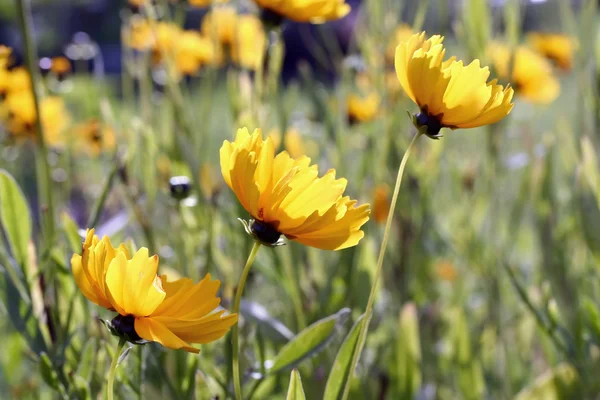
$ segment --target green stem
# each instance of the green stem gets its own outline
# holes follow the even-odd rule
[[[237,400],[242,400],[242,394],[239,361],[239,314],[241,299],[244,287],[251,267],[257,254],[258,250],[261,246],[260,242],[255,241],[247,260],[241,275],[236,292],[234,303],[233,313],[238,314],[238,323],[233,326],[232,331],[232,355],[233,375],[235,395]]]
[[[40,201],[40,218],[44,221],[43,225],[45,243],[45,247],[49,249],[52,245],[54,232],[54,207],[52,191],[50,168],[47,156],[48,150],[45,142],[41,120],[39,85],[40,79],[37,64],[36,50],[35,43],[33,39],[33,27],[31,15],[31,5],[29,0],[16,0],[16,4],[21,27],[25,51],[25,56],[29,72],[31,86],[33,94],[36,116],[36,133],[38,148],[36,156],[36,171]]]
[[[114,392],[114,380],[121,352],[126,342],[125,338],[120,338],[114,353],[109,372],[107,384],[107,400],[113,400]]]
[[[413,138],[405,152],[398,170],[397,177],[383,236],[376,267],[375,277],[372,284],[365,312],[365,317],[362,322],[357,343],[355,348],[350,366],[348,379],[345,384],[342,400],[347,400],[350,391],[351,379],[359,359],[363,347],[365,343],[369,325],[372,314],[376,290],[380,277],[385,253],[387,246],[395,209],[406,164],[412,149],[417,139],[422,135],[418,131]]]
[[[104,185],[100,196],[97,200],[95,204],[86,226],[91,228],[95,227],[98,223],[102,213],[106,200],[111,189],[113,187],[114,179],[119,169],[120,165],[119,161],[115,159],[115,163]]]

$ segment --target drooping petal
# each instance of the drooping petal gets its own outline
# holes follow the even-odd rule
[[[98,286],[91,283],[86,273],[83,271],[82,258],[79,254],[74,254],[71,260],[72,270],[76,283],[81,291],[87,299],[100,306],[108,309],[113,308],[103,292],[97,290]]]
[[[157,342],[165,347],[173,349],[182,349],[189,352],[198,354],[200,350],[191,346],[191,345],[180,338],[167,328],[166,326],[152,318],[143,317],[141,318],[136,318],[134,325],[136,333],[142,338],[146,340]]]

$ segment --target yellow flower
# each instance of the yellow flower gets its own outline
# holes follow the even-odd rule
[[[231,49],[231,58],[233,62],[244,68],[255,70],[260,66],[264,58],[266,43],[266,36],[260,19],[253,15],[248,14],[239,16],[237,25],[237,29]]]
[[[560,34],[538,33],[532,33],[528,35],[528,40],[535,50],[554,62],[557,66],[566,71],[570,70],[573,64],[574,54],[578,46],[576,40],[566,35]]]
[[[60,77],[62,77],[71,72],[71,63],[66,57],[60,56],[61,57],[56,57],[52,59],[51,65],[50,69],[52,73]]]
[[[512,109],[513,89],[497,84],[495,79],[487,83],[490,74],[488,66],[483,68],[477,59],[465,67],[462,61],[456,61],[454,57],[444,62],[445,50],[442,43],[444,37],[436,35],[426,40],[424,32],[412,36],[408,41],[401,44],[396,48],[395,68],[400,83],[406,93],[420,107],[420,113],[415,116],[416,126],[427,127],[427,135],[433,138],[439,137],[440,128],[472,128],[497,122],[506,116]]]
[[[388,44],[386,51],[386,59],[389,63],[393,64],[394,62],[396,47],[402,43],[408,41],[413,34],[413,30],[409,25],[402,23],[397,28]]]
[[[326,21],[339,19],[347,15],[351,9],[350,5],[346,4],[345,0],[254,0],[256,4],[274,15],[270,15],[269,19],[274,18],[275,20],[285,18],[298,22],[322,23]]]
[[[200,186],[202,193],[207,200],[214,200],[216,195],[218,194],[221,189],[222,185],[222,181],[218,176],[218,172],[211,164],[207,163],[202,163],[200,170]]]
[[[348,96],[347,105],[347,111],[349,123],[365,122],[373,120],[377,114],[380,103],[380,98],[378,94],[372,91],[368,96],[362,96],[352,93]]]
[[[185,75],[194,75],[204,65],[212,62],[215,56],[212,44],[210,40],[202,36],[198,32],[192,31],[184,31],[179,36],[175,44],[175,62],[178,72]]]
[[[166,276],[157,277],[158,263],[158,255],[150,256],[147,248],[142,248],[131,257],[124,245],[114,248],[107,237],[100,240],[92,229],[87,232],[83,247],[82,255],[74,254],[71,260],[72,269],[76,283],[86,298],[100,306],[120,313],[112,321],[113,328],[134,342],[141,339],[157,342],[166,347],[174,349],[183,349],[189,352],[198,353],[199,349],[192,347],[191,343],[208,343],[222,337],[237,320],[237,314],[223,315],[225,311],[213,312],[220,305],[220,298],[215,297],[221,283],[217,280],[212,280],[209,275],[195,285],[188,277],[169,282]]]
[[[4,69],[8,67],[11,61],[12,49],[6,46],[2,45],[0,45],[0,69]]]
[[[435,268],[437,276],[441,279],[450,282],[452,282],[456,280],[458,274],[456,269],[451,262],[447,261],[440,261],[436,264]]]
[[[389,195],[390,191],[389,187],[385,184],[380,184],[375,187],[373,195],[373,219],[378,223],[382,223],[386,222],[389,212],[390,206]]]
[[[189,4],[194,7],[199,7],[199,8],[203,7],[207,7],[213,4],[225,3],[229,1],[230,0],[189,0]]]
[[[28,91],[23,91],[18,93],[9,95],[4,101],[2,114],[10,134],[16,137],[33,137],[37,120],[34,98],[32,92]],[[48,145],[53,147],[62,145],[64,141],[62,134],[64,130],[70,122],[70,118],[63,101],[60,97],[52,96],[41,99],[40,104],[42,126],[44,133],[44,137]]]
[[[489,44],[487,51],[492,60],[499,76],[512,82],[518,95],[523,97],[532,103],[547,104],[555,100],[560,91],[560,84],[553,74],[551,65],[547,60],[533,51],[523,46],[519,46],[514,52],[512,76],[509,76],[510,72],[509,70],[512,53],[510,47],[497,42]]]
[[[356,245],[365,234],[359,229],[369,218],[370,209],[368,204],[356,207],[357,201],[342,196],[347,184],[346,179],[335,179],[335,170],[331,169],[323,177],[319,178],[317,165],[310,165],[310,158],[303,156],[294,160],[284,151],[275,156],[272,139],[268,138],[263,141],[261,132],[258,128],[251,136],[247,128],[238,129],[236,138],[234,142],[225,141],[220,151],[221,171],[226,182],[236,195],[241,204],[252,217],[249,229],[256,238],[266,244],[277,245],[281,235],[306,245],[322,249],[337,250]]]
[[[125,34],[124,41],[127,46],[140,51],[148,50],[154,42],[154,36],[150,25],[148,21],[138,16],[133,16]]]
[[[236,9],[234,7],[226,6],[224,7],[218,7],[214,8],[203,17],[201,29],[202,34],[208,37],[213,38],[223,45],[230,46],[233,44],[237,30],[238,16]]]
[[[31,82],[28,70],[23,67],[18,67],[11,70],[4,69],[0,69],[0,95],[5,96],[24,91],[31,91]]]
[[[80,124],[74,128],[74,132],[75,140],[78,140],[89,154],[96,157],[104,151],[112,151],[116,146],[116,137],[113,129],[103,123],[95,118],[89,120]]]

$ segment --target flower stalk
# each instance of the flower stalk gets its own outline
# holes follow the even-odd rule
[[[349,375],[344,388],[342,399],[345,400],[349,397],[351,378],[360,357],[361,351],[365,344],[369,325],[372,314],[376,290],[381,274],[384,257],[386,250],[396,205],[403,176],[407,161],[414,146],[418,138],[423,134],[424,130],[419,130],[414,136],[405,152],[398,170],[396,181],[384,231],[383,237],[377,260],[375,275],[370,291],[363,321],[360,330],[359,335],[350,365]]]
[[[239,359],[239,322],[232,326],[232,355],[233,375],[235,396],[237,400],[242,400],[242,394]],[[233,313],[239,315],[241,300],[242,295],[250,269],[255,259],[261,244],[257,239],[254,243],[242,272],[237,288],[234,301]]]
[[[108,400],[113,400],[114,392],[114,379],[116,374],[116,370],[118,366],[118,362],[123,348],[127,340],[123,337],[121,337],[118,343],[114,353],[109,372],[107,384],[107,396]]]

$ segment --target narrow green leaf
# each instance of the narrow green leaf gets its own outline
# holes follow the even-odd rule
[[[352,359],[358,338],[361,324],[364,318],[364,314],[357,319],[341,346],[337,354],[327,381],[323,399],[326,400],[337,400],[349,376],[349,371],[350,363]]]
[[[346,307],[333,315],[320,320],[311,325],[302,331],[283,347],[279,353],[275,358],[271,367],[268,373],[274,373],[286,368],[297,364],[303,360],[320,351],[323,347],[333,335],[337,326],[345,321],[350,312]]]
[[[297,369],[293,369],[291,373],[290,379],[290,383],[288,389],[286,400],[304,400],[306,399],[302,384],[301,378],[299,373]]]
[[[551,400],[574,399],[582,398],[582,394],[579,389],[579,380],[576,370],[570,365],[566,363],[562,363],[553,369],[536,378],[534,382],[522,390],[515,396],[514,400]]]
[[[462,309],[457,309],[453,314],[452,320],[453,326],[453,338],[454,352],[458,366],[457,372],[458,374],[458,385],[465,399],[479,399],[483,398],[484,392],[484,381],[482,368],[477,358],[473,357],[471,346],[471,339],[466,317]]]
[[[24,195],[13,177],[4,170],[0,170],[0,221],[4,229],[14,257],[21,267],[27,265],[28,257],[28,245],[31,235],[31,218],[28,205]]]
[[[404,306],[400,314],[398,335],[396,349],[397,374],[398,384],[398,390],[402,398],[410,399],[414,397],[421,384],[421,373],[420,369],[421,357],[421,353],[419,335],[419,326],[416,306],[412,302]]]
[[[41,375],[45,382],[51,387],[58,390],[59,385],[58,376],[52,363],[50,359],[46,353],[42,353],[40,357],[40,369]]]
[[[62,226],[63,231],[67,240],[69,247],[69,252],[80,253],[82,248],[82,239],[79,233],[79,229],[77,224],[71,217],[67,212],[63,212],[61,216]]]

